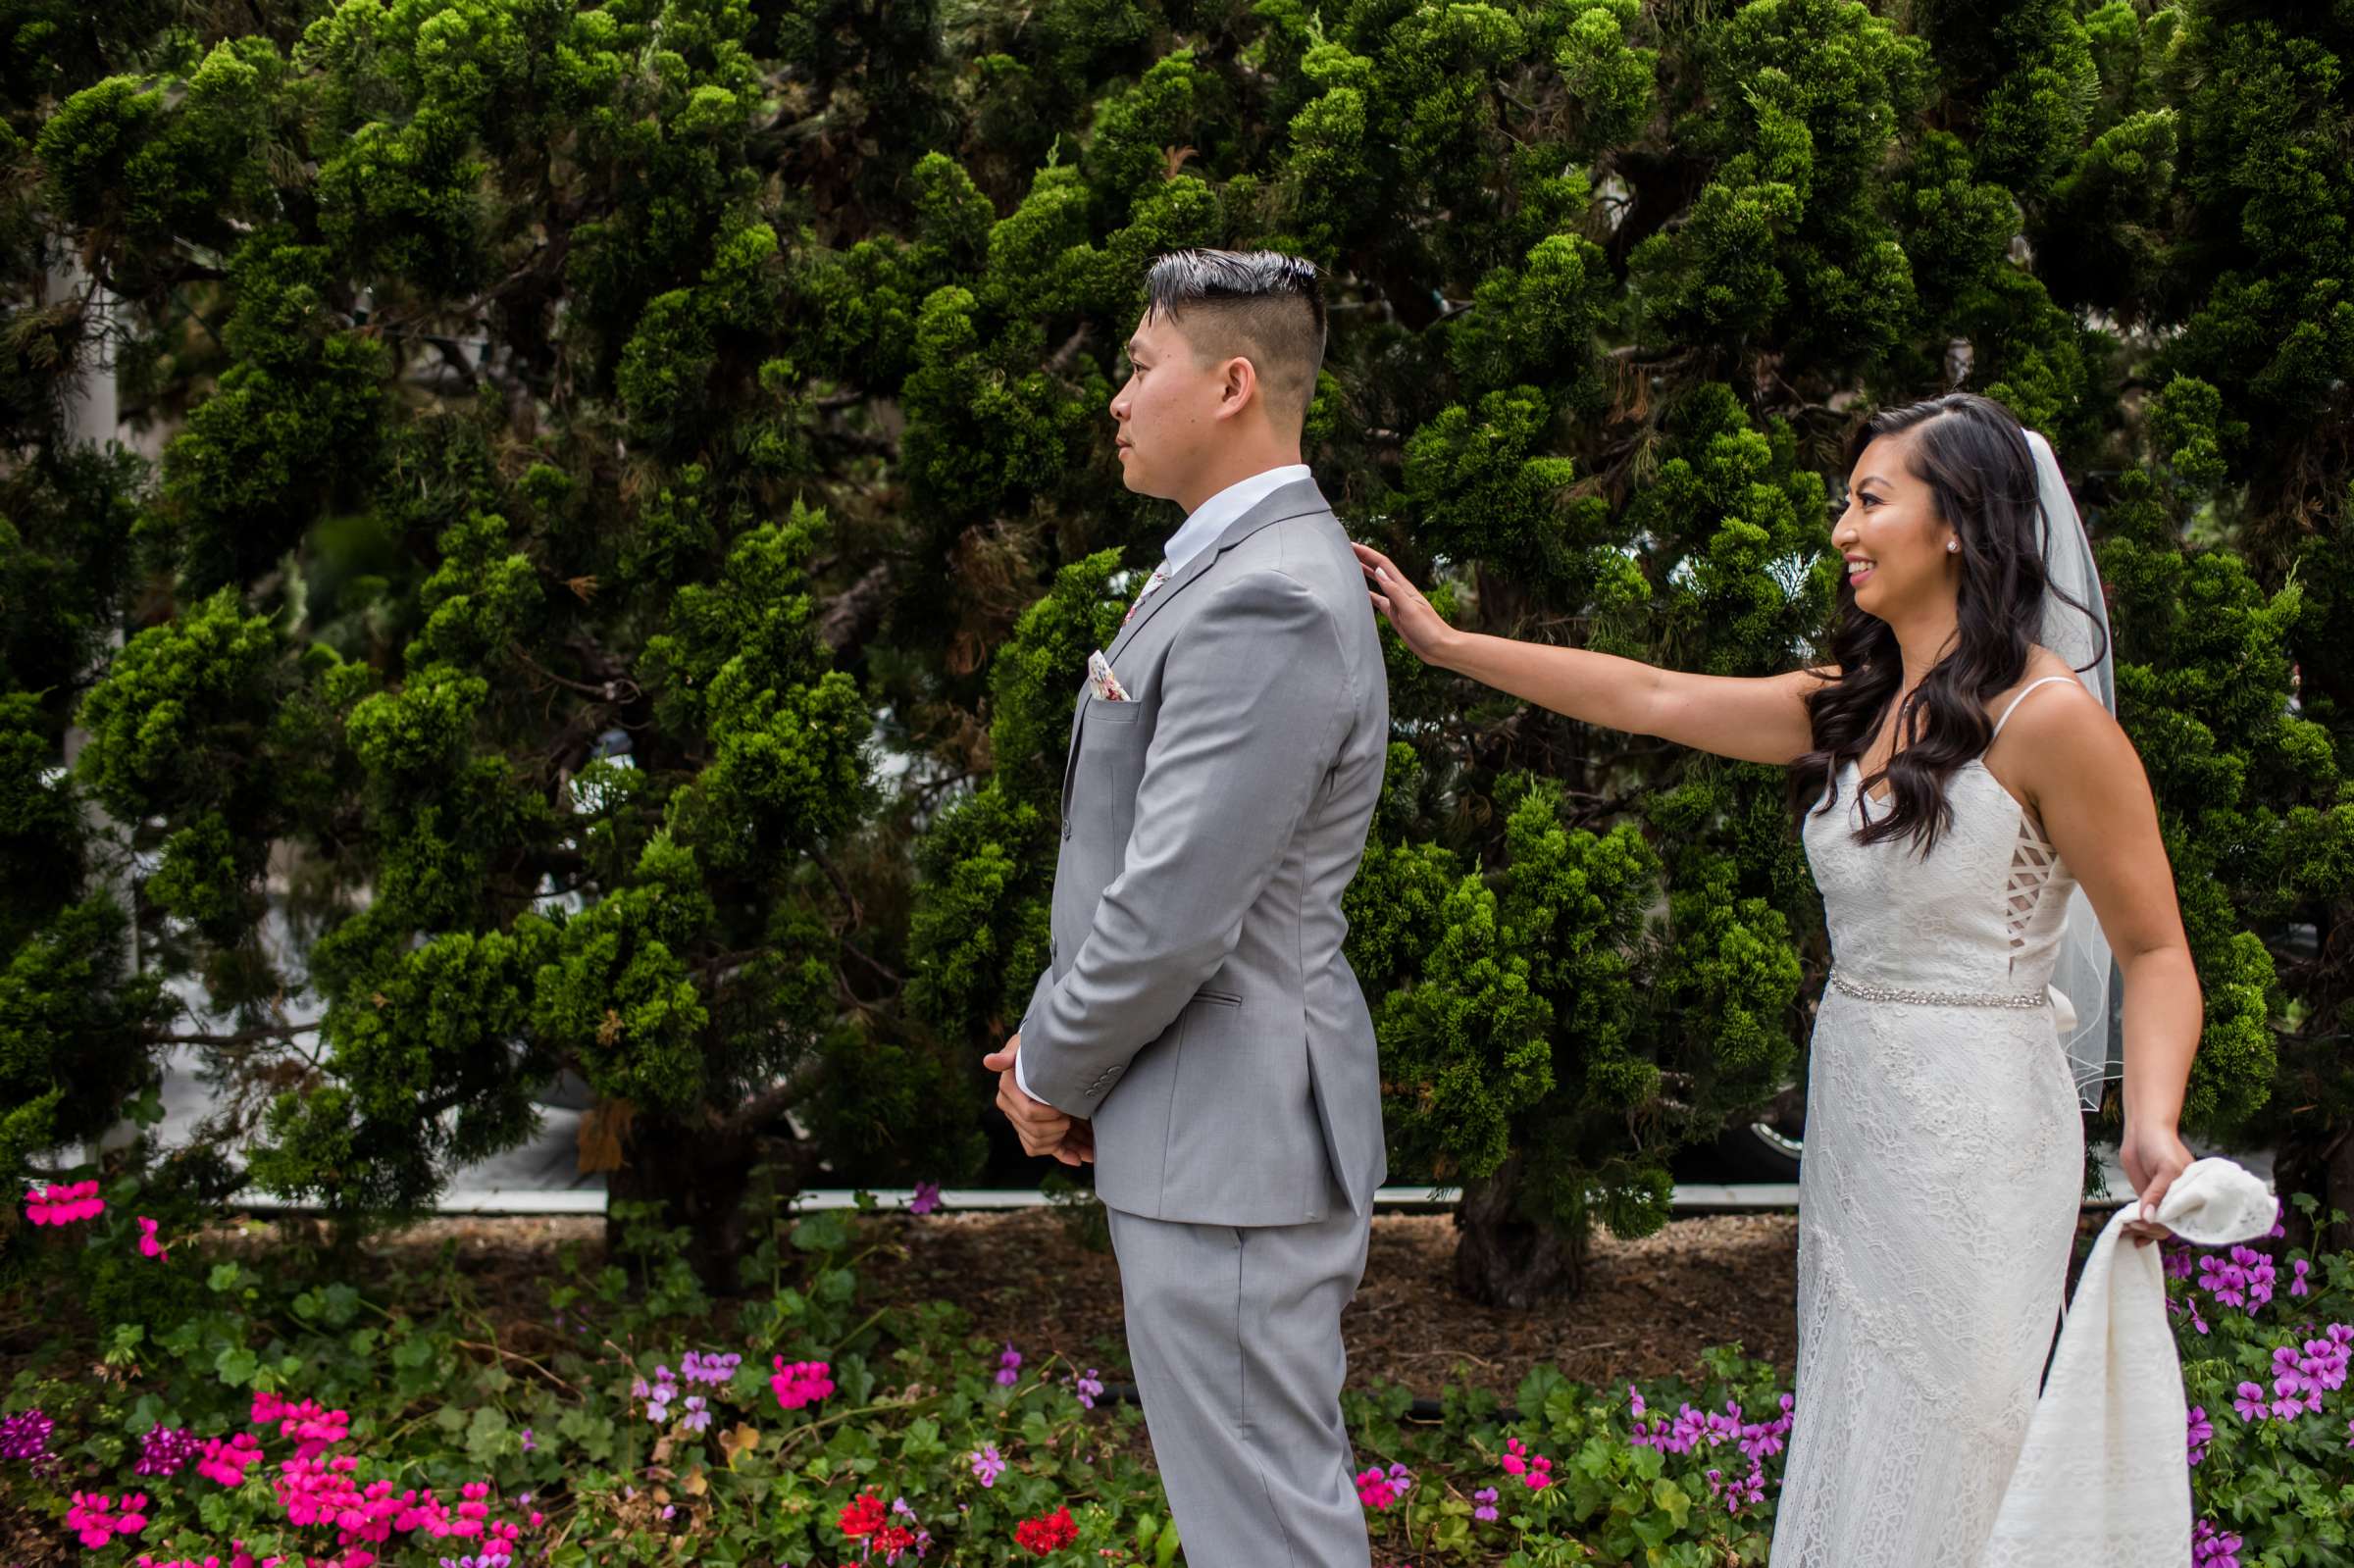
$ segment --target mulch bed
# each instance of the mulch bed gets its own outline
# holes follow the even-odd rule
[[[1531,1367],[1548,1362],[1572,1379],[1595,1385],[1693,1371],[1701,1349],[1732,1342],[1789,1372],[1795,1362],[1795,1216],[1769,1213],[1682,1218],[1641,1241],[1596,1237],[1586,1291],[1573,1300],[1524,1312],[1481,1307],[1458,1294],[1453,1283],[1454,1227],[1449,1215],[1385,1214],[1375,1218],[1364,1281],[1343,1320],[1353,1387],[1392,1381],[1433,1397],[1450,1382],[1485,1387],[1509,1398]],[[1013,1343],[1030,1362],[1056,1355],[1119,1382],[1128,1378],[1117,1269],[1110,1252],[1083,1244],[1073,1216],[1036,1209],[885,1218],[887,1244],[859,1263],[862,1293],[869,1301],[946,1299],[966,1311],[977,1334]],[[451,1218],[425,1222],[371,1241],[369,1273],[418,1293],[445,1265],[465,1280],[509,1345],[546,1338],[544,1277],[558,1268],[558,1248],[575,1243],[588,1270],[602,1262],[602,1220],[563,1218]],[[281,1239],[276,1225],[253,1239],[265,1247]]]
[[[1691,1371],[1702,1348],[1734,1341],[1788,1372],[1795,1360],[1795,1216],[1783,1214],[1690,1217],[1637,1242],[1597,1238],[1587,1290],[1573,1301],[1527,1312],[1488,1308],[1468,1302],[1454,1289],[1454,1226],[1447,1215],[1377,1215],[1363,1282],[1343,1322],[1353,1387],[1392,1381],[1433,1397],[1450,1381],[1485,1387],[1509,1397],[1531,1367],[1548,1362],[1574,1380],[1595,1384]],[[892,1260],[870,1259],[864,1269],[881,1293],[952,1300],[970,1314],[978,1332],[1010,1340],[1027,1354],[1044,1350],[1126,1376],[1117,1272],[1111,1255],[1081,1246],[1051,1213],[1017,1211],[934,1216],[906,1223],[904,1252]]]

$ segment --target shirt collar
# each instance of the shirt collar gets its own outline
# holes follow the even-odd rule
[[[1239,481],[1203,502],[1170,537],[1163,549],[1168,572],[1173,576],[1203,549],[1214,541],[1223,531],[1260,501],[1287,483],[1310,478],[1310,468],[1305,464],[1278,466]]]

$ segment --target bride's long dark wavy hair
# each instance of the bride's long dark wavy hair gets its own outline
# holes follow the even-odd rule
[[[1946,784],[1955,772],[1984,752],[1993,734],[1985,702],[2021,680],[2041,625],[2047,589],[2044,531],[2053,525],[2039,507],[2035,460],[2021,424],[2005,406],[1980,395],[1957,393],[1880,412],[1856,433],[1847,455],[1850,473],[1871,441],[1910,430],[1909,467],[1931,490],[1940,517],[1954,529],[1961,546],[1957,636],[1895,716],[1898,745],[1888,766],[1858,783],[1869,794],[1886,779],[1893,806],[1873,815],[1858,835],[1863,843],[1906,836],[1925,856],[1952,819]],[[1869,746],[1901,685],[1904,667],[1896,634],[1888,624],[1861,610],[1844,581],[1829,650],[1841,673],[1808,697],[1813,746],[1791,769],[1793,808],[1799,816],[1839,807],[1838,772]]]

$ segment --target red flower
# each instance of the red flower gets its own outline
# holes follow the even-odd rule
[[[887,1515],[885,1506],[878,1495],[870,1492],[860,1494],[853,1502],[843,1509],[840,1516],[840,1525],[845,1537],[855,1539],[873,1534],[884,1525]]]
[[[916,1540],[915,1532],[904,1527],[894,1526],[884,1528],[875,1533],[873,1543],[874,1549],[884,1554],[887,1562],[895,1560],[900,1554],[913,1546]]]
[[[1015,1538],[1018,1544],[1042,1557],[1076,1542],[1078,1534],[1067,1505],[1059,1508],[1052,1514],[1022,1522],[1016,1527]]]

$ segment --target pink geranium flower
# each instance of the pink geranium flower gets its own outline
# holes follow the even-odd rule
[[[26,1193],[26,1217],[32,1225],[62,1226],[93,1218],[104,1210],[104,1200],[97,1196],[98,1183],[94,1180],[71,1184],[34,1185]]]
[[[819,1401],[833,1393],[837,1388],[830,1375],[830,1363],[802,1361],[787,1364],[780,1355],[773,1358],[775,1371],[769,1382],[781,1408],[792,1410]]]

